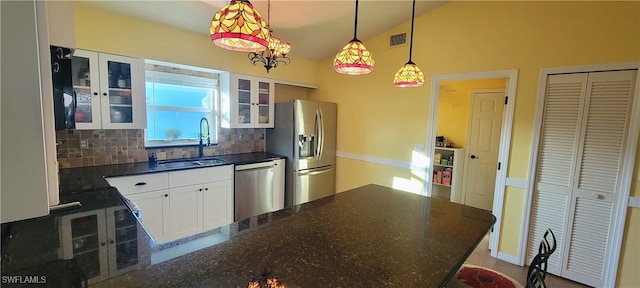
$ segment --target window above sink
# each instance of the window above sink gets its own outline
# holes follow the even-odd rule
[[[145,132],[145,147],[157,147],[198,145],[201,133],[210,137],[209,143],[216,144],[218,139],[218,114],[219,88],[218,71],[210,69],[149,60],[145,60],[146,105],[147,109],[147,128]],[[201,131],[200,120],[206,118],[209,124],[209,131]]]

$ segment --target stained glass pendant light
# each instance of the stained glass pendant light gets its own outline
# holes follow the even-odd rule
[[[231,0],[229,4],[217,11],[212,18],[210,30],[211,40],[218,46],[228,50],[244,52],[256,52],[265,50],[268,46],[270,33],[267,24],[262,16],[254,9],[252,4],[247,0]]]
[[[367,50],[360,40],[356,38],[357,30],[358,0],[356,0],[355,10],[354,37],[351,41],[338,52],[334,60],[334,69],[337,73],[352,75],[364,75],[373,72],[374,68],[374,61],[371,52]]]
[[[412,60],[413,33],[414,29],[415,7],[415,0],[413,0],[412,17],[411,23],[410,42],[409,61],[395,74],[394,81],[394,87],[419,87],[423,86],[424,82],[424,75],[423,73]]]

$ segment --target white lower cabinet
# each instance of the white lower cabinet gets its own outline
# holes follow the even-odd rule
[[[203,213],[202,209],[203,189],[202,185],[191,185],[189,186],[179,187],[170,189],[169,205],[170,209],[169,230],[169,238],[174,239],[180,238],[196,234],[203,231]]]
[[[233,165],[184,170],[161,173],[107,178],[108,182],[119,190],[121,194],[135,203],[141,211],[141,220],[145,228],[156,242],[160,243],[167,242],[210,230],[233,222]]]
[[[233,194],[233,179],[227,180],[205,183],[204,185],[203,202],[202,200],[203,208],[203,223],[205,231],[217,228],[218,227],[229,224],[233,222],[233,203],[234,199]]]
[[[135,203],[140,210],[141,220],[145,228],[155,242],[165,242],[170,234],[168,231],[168,225],[166,222],[169,217],[170,212],[169,207],[169,189],[164,189],[162,190],[126,195],[126,197]],[[117,187],[119,191],[121,189]]]

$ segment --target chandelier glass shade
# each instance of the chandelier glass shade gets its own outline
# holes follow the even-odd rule
[[[413,33],[414,31],[415,5],[415,0],[413,0],[410,40],[409,61],[395,74],[394,81],[394,87],[419,87],[423,86],[425,81],[423,73],[412,60]]]
[[[229,4],[218,10],[211,20],[210,32],[211,38],[215,45],[232,51],[249,52],[257,52],[265,50],[268,47],[270,34],[267,23],[258,11],[254,10],[253,5],[247,0],[231,0]]]
[[[334,70],[339,73],[350,75],[364,75],[373,72],[375,62],[372,57],[372,53],[366,49],[360,40],[356,38],[357,30],[358,0],[356,0],[355,10],[354,33],[354,38],[341,49],[338,52],[334,60]]]
[[[268,49],[261,52],[252,52],[248,54],[249,59],[253,65],[261,63],[269,74],[270,68],[276,68],[280,64],[287,65],[291,62],[290,58],[285,55],[290,51],[291,47],[290,43],[281,40],[275,36],[271,36],[269,42]]]

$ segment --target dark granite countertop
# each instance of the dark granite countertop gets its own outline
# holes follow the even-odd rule
[[[152,165],[148,162],[143,162],[86,167],[61,169],[59,175],[61,193],[91,190],[110,188],[109,184],[104,179],[104,177],[115,176],[122,176],[162,172],[189,169],[193,169],[234,164],[238,165],[250,163],[254,163],[283,158],[283,156],[264,152],[255,152],[251,153],[245,153],[211,156],[224,161],[223,163],[205,166],[197,166],[173,168],[164,168],[159,165]],[[67,203],[61,198],[61,203]]]
[[[314,201],[254,217],[187,238],[159,245],[154,243],[129,213],[119,213],[124,206],[118,191],[111,188],[67,194],[68,199],[84,197],[84,203],[94,202],[100,204],[83,206],[81,210],[58,213],[45,217],[6,224],[2,225],[2,263],[3,287],[80,287],[72,285],[85,275],[93,279],[90,284],[95,287],[246,287],[251,279],[267,269],[287,287],[442,287],[496,222],[490,212],[449,202],[445,200],[426,197],[376,185],[368,185]],[[115,244],[107,244],[103,254],[94,257],[87,252],[63,261],[65,248],[80,250],[68,243],[82,238],[82,233],[68,233],[70,227],[75,225],[82,231],[106,230],[106,234],[127,231]],[[46,284],[7,285],[5,280],[12,279],[24,282],[42,280],[39,276],[45,276]],[[85,217],[102,214],[103,210],[107,220],[94,224]],[[97,275],[91,269],[96,263],[103,263]],[[30,277],[4,278],[19,275]],[[112,246],[123,248],[114,252]]]

